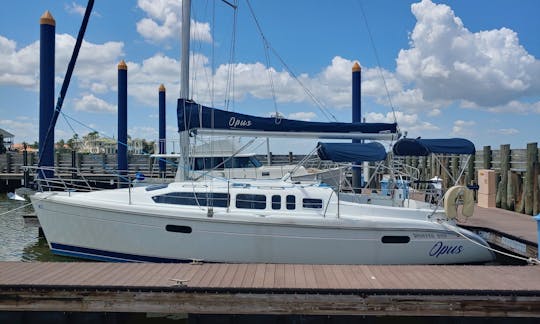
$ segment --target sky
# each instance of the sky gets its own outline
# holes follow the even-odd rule
[[[447,0],[394,0],[288,1],[238,0],[237,10],[220,0],[194,0],[192,5],[191,80],[190,97],[199,103],[243,113],[266,117],[279,113],[287,118],[315,121],[351,122],[351,70],[355,61],[362,65],[362,116],[368,122],[396,122],[408,137],[436,138],[463,137],[473,141],[479,151],[486,144],[496,149],[503,143],[515,148],[525,148],[526,144],[540,141],[540,20],[536,17],[540,9],[538,0],[481,0],[469,1]],[[96,0],[83,45],[55,132],[55,141],[98,131],[102,137],[117,137],[117,65],[122,59],[128,64],[128,134],[133,138],[158,139],[158,87],[163,83],[167,90],[167,138],[177,140],[176,101],[179,95],[181,0]],[[0,127],[15,135],[15,142],[35,142],[38,138],[39,101],[39,18],[48,9],[56,20],[55,94],[59,93],[87,2],[79,0],[20,0],[4,2],[0,14]],[[292,144],[274,144],[270,151],[303,153],[311,148],[305,142],[292,140]]]

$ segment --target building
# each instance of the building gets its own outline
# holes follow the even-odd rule
[[[12,150],[13,148],[14,139],[14,135],[0,128],[0,134],[2,134],[3,138],[3,143],[2,143],[6,149],[7,150]]]
[[[80,152],[98,154],[102,153],[109,154],[116,154],[117,152],[118,143],[115,139],[105,138],[91,138],[93,139],[79,141],[77,145],[79,153]],[[128,153],[133,154],[144,154],[143,143],[144,140],[140,139],[128,139]]]

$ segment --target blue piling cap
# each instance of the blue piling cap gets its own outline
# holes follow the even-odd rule
[[[537,215],[533,217],[536,221],[540,222],[540,214]]]

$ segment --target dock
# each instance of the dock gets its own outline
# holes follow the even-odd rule
[[[208,322],[229,316],[266,316],[290,318],[294,316],[331,316],[345,319],[356,316],[410,317],[422,317],[519,318],[528,319],[540,317],[540,265],[339,265],[190,263],[170,264],[156,263],[39,262],[0,262],[0,312],[70,312],[187,314],[197,322]],[[476,207],[473,217],[461,221],[459,225],[479,232],[494,247],[527,258],[538,258],[538,241],[535,220],[530,216],[495,208]]]
[[[50,263],[0,262],[0,311],[136,312],[208,314],[256,314],[279,315],[287,314],[324,315],[429,316],[534,317],[540,317],[540,268],[533,266],[379,266],[264,264],[167,264],[145,263],[141,264],[103,263]]]
[[[459,222],[460,226],[478,233],[492,246],[500,247],[514,254],[527,258],[538,258],[538,239],[537,224],[533,217],[527,215],[498,208],[484,208],[476,206],[472,217]]]

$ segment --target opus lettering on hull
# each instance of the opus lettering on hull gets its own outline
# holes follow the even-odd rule
[[[443,242],[439,241],[432,247],[429,253],[430,256],[433,256],[437,258],[441,255],[445,255],[445,254],[449,255],[460,254],[463,250],[463,246],[461,245],[444,245]]]
[[[232,127],[236,128],[237,127],[248,127],[252,125],[252,123],[250,120],[246,120],[238,119],[235,117],[231,117],[229,120],[229,126]]]

